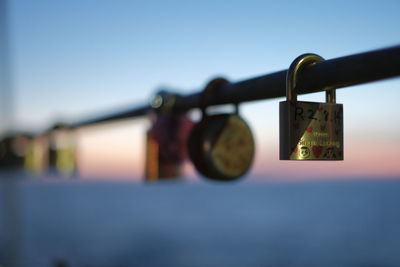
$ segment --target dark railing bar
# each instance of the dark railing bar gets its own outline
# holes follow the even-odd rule
[[[104,122],[108,122],[116,120],[120,120],[125,119],[137,117],[146,115],[150,109],[151,109],[149,105],[144,105],[144,106],[133,108],[123,111],[118,112],[108,115],[101,116],[97,118],[89,119],[76,122],[68,125],[71,128],[76,128]]]
[[[371,82],[393,77],[400,76],[400,46],[393,47],[337,58],[323,61],[308,67],[303,70],[300,75],[297,89],[299,94],[303,94],[323,91],[330,88],[341,88]],[[282,70],[277,72],[233,83],[228,83],[214,92],[210,92],[207,105],[218,105],[284,97],[286,94],[286,74],[287,70]],[[120,119],[131,118],[144,115],[151,109],[150,105],[145,105],[138,108],[133,108],[125,111],[75,123],[70,126],[79,127],[96,123],[106,122]],[[182,96],[177,96],[172,110],[181,112],[200,107],[200,92]]]
[[[299,78],[298,89],[299,94],[311,93],[325,90],[329,88],[341,88],[380,80],[392,77],[400,76],[400,46],[397,46],[389,48],[322,61],[303,70]],[[271,99],[286,96],[286,74],[287,70],[283,70],[277,72],[246,80],[235,83],[230,83],[220,88],[215,92],[214,97],[210,96],[207,105],[214,105],[244,102],[265,99]],[[176,110],[187,110],[198,107],[200,103],[200,93],[198,93],[178,98],[175,105]]]

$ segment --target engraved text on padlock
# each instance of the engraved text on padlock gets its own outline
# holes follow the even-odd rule
[[[336,98],[334,89],[327,90],[326,95],[327,103],[297,101],[297,98],[295,90],[297,81],[297,73],[306,65],[314,64],[324,59],[319,56],[314,54],[306,54],[299,57],[293,62],[288,71],[287,78],[287,100],[280,103],[280,160],[343,160],[343,104],[335,104]]]

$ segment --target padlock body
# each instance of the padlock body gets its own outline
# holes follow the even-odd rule
[[[343,104],[296,101],[284,101],[280,103],[280,160],[343,160]]]
[[[188,140],[188,149],[190,158],[199,173],[212,180],[225,181],[231,181],[239,179],[248,171],[252,164],[254,156],[255,148],[254,138],[248,125],[241,117],[235,114],[220,114],[216,115],[206,116],[194,126]]]
[[[145,177],[146,181],[153,181],[165,179],[180,178],[182,177],[183,173],[184,162],[187,157],[186,144],[188,135],[191,130],[193,123],[187,115],[175,113],[157,113],[154,123],[147,132],[146,137]]]

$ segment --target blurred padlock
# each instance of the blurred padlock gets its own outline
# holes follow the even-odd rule
[[[193,125],[193,123],[186,114],[171,111],[176,95],[169,94],[165,92],[159,92],[154,98],[152,102],[154,109],[151,113],[152,119],[152,123],[151,127],[146,134],[146,146],[145,179],[149,181],[161,179],[176,178],[182,177],[183,173],[183,165],[187,157],[186,144],[188,135]]]
[[[280,160],[343,160],[343,104],[336,104],[336,98],[335,89],[328,89],[326,92],[326,103],[297,101],[296,87],[298,79],[298,73],[306,66],[322,61],[323,58],[314,54],[304,54],[295,59],[288,70],[286,84],[287,101],[280,102]]]
[[[24,163],[25,169],[28,174],[35,176],[42,176],[47,169],[48,165],[48,138],[44,135],[39,135],[41,136],[36,136],[31,139],[28,145],[27,151]]]
[[[28,150],[29,143],[32,138],[29,134],[18,133],[16,134],[9,134],[3,137],[0,141],[0,168],[10,170],[23,169],[24,165],[25,158]]]
[[[238,108],[238,104],[235,105],[235,112],[231,113],[213,114],[211,115],[206,112],[207,101],[210,93],[229,82],[222,78],[216,78],[209,82],[203,92],[201,97],[202,115],[201,121],[196,124],[192,130],[188,142],[188,149],[191,160],[199,173],[208,178],[213,180],[224,181],[231,181],[236,180],[243,176],[250,168],[254,157],[255,149],[254,140],[250,128],[245,121],[239,114]]]
[[[75,149],[76,151],[74,133],[67,125],[59,123],[54,126],[49,130],[47,134],[48,142],[48,165],[47,174],[53,174],[58,177],[73,177],[76,173],[76,167],[77,163]]]

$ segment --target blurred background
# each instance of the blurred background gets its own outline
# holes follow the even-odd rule
[[[256,156],[253,166],[244,179],[232,184],[211,183],[200,176],[187,160],[183,179],[190,183],[142,187],[136,183],[144,179],[146,132],[150,126],[149,117],[143,117],[79,128],[74,133],[78,168],[75,182],[51,183],[53,173],[35,175],[19,186],[12,184],[0,186],[3,199],[0,227],[5,227],[0,236],[0,265],[9,261],[18,266],[64,266],[68,262],[76,266],[280,266],[397,266],[400,262],[396,249],[400,245],[399,216],[394,203],[398,203],[400,134],[400,81],[399,77],[391,79],[337,90],[337,102],[344,104],[344,161],[324,162],[297,162],[279,161],[279,102],[284,98],[243,103],[240,107],[241,113],[251,127],[256,141]],[[234,82],[286,69],[298,55],[311,52],[328,59],[399,45],[400,1],[176,1],[74,0],[62,1],[40,0],[0,0],[0,133],[19,132],[41,134],[58,122],[70,123],[146,104],[160,88],[186,95],[201,90],[212,77],[222,76]],[[323,102],[324,92],[299,96],[301,100]],[[199,112],[193,109],[189,115],[198,120]]]
[[[8,119],[2,118],[2,131],[9,128],[39,133],[59,121],[72,122],[148,102],[151,96],[160,88],[167,88],[185,94],[200,90],[213,77],[221,75],[233,82],[285,69],[297,55],[308,52],[316,53],[328,59],[391,46],[399,44],[398,27],[400,22],[398,1],[342,1],[327,3],[316,1],[299,2],[251,1],[233,1],[228,4],[221,1],[152,1],[148,2],[126,1],[45,1],[3,0],[8,38],[7,58],[9,66],[7,88],[2,91],[2,113],[9,112]],[[400,113],[398,102],[400,80],[399,78],[337,90],[337,101],[344,104],[344,119],[345,161],[324,163],[282,162],[278,161],[278,102],[284,99],[246,103],[241,106],[241,113],[253,129],[257,144],[256,160],[249,176],[264,180],[285,179],[322,179],[376,176],[399,176],[400,168],[397,162],[400,143],[400,124],[395,121]],[[144,146],[143,133],[148,126],[145,120],[130,120],[80,129],[77,139],[79,144],[80,174],[85,178],[102,176],[136,180],[141,177]],[[301,96],[302,100],[321,101],[325,98],[323,93]],[[193,176],[189,165],[188,178]]]

